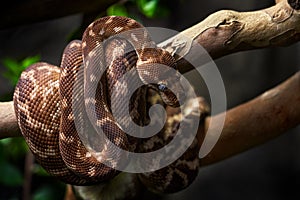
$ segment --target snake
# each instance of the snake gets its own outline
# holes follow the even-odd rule
[[[168,83],[163,80],[166,74],[171,73],[167,70],[158,70],[153,66],[157,64],[165,65],[172,69],[177,70],[176,59],[167,51],[157,47],[144,27],[139,23],[131,18],[116,16],[106,16],[98,19],[90,24],[83,33],[82,40],[73,40],[66,46],[62,56],[60,67],[44,62],[35,63],[22,72],[14,92],[14,107],[18,123],[25,140],[38,163],[51,175],[68,184],[84,186],[107,182],[117,176],[120,172],[114,168],[125,155],[117,150],[110,148],[105,141],[96,146],[98,153],[91,153],[81,140],[76,123],[81,125],[90,135],[97,134],[97,129],[101,129],[112,144],[126,151],[137,152],[149,152],[160,148],[171,140],[179,127],[181,118],[187,119],[193,116],[195,112],[201,112],[202,119],[206,111],[192,107],[186,116],[179,112],[177,95],[170,91]],[[116,89],[118,95],[126,90],[126,85],[121,88],[114,88],[119,78],[134,68],[137,80],[145,85],[136,90],[130,101],[130,118],[137,124],[142,126],[149,123],[148,111],[155,99],[176,112],[168,116],[162,130],[157,135],[140,140],[125,133],[115,120],[111,106],[112,88]],[[170,193],[179,191],[189,186],[197,176],[200,164],[198,155],[199,149],[199,142],[196,137],[193,142],[185,153],[170,165],[156,171],[138,174],[139,179],[149,190],[159,193]],[[175,74],[172,78],[171,84],[179,84],[179,77]],[[124,103],[120,101],[116,105],[122,108]],[[154,84],[150,80],[161,80]],[[104,161],[110,164],[109,167]]]

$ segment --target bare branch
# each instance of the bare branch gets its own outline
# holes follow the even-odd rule
[[[197,59],[197,55],[193,49],[199,44],[203,46],[211,56],[214,59],[236,52],[247,50],[271,47],[280,46],[287,46],[300,40],[300,18],[299,1],[294,1],[294,7],[298,8],[298,10],[293,9],[288,2],[293,0],[282,0],[275,5],[269,8],[257,11],[247,12],[239,12],[228,10],[223,10],[212,14],[201,22],[183,31],[172,40],[176,42],[170,42],[166,45],[163,46],[168,49],[173,53],[183,48],[178,46],[183,44],[181,43],[190,44],[186,40],[186,38],[192,38],[193,42],[189,49],[190,57]],[[192,69],[190,65],[189,65],[182,59],[178,69],[183,73]]]
[[[276,87],[263,93],[263,94],[252,100],[246,103],[227,111],[226,115],[224,128],[222,130],[221,136],[213,149],[207,156],[202,159],[202,165],[208,165],[249,149],[272,139],[292,128],[300,124],[300,71]],[[207,130],[211,118],[217,118],[224,113],[219,115],[206,118],[205,129]],[[213,128],[219,125],[217,124],[212,124]]]
[[[2,139],[8,137],[12,137],[21,136],[21,134],[16,118],[13,105],[13,102],[0,102],[0,139]]]

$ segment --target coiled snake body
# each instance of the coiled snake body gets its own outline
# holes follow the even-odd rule
[[[136,69],[141,81],[146,85],[151,80],[169,72],[167,71],[159,72],[151,66],[158,63],[176,69],[175,60],[168,52],[157,48],[150,38],[146,30],[138,23],[131,19],[123,17],[105,17],[95,21],[85,30],[82,41],[73,41],[66,47],[62,57],[61,68],[45,63],[37,63],[31,66],[23,72],[15,89],[14,97],[15,111],[22,134],[39,163],[52,175],[67,183],[75,185],[89,185],[107,181],[117,175],[119,171],[100,162],[105,160],[113,166],[118,164],[118,160],[125,156],[119,152],[100,145],[98,154],[91,153],[83,144],[78,134],[78,129],[75,122],[85,123],[84,127],[88,127],[88,130],[99,128],[103,130],[109,140],[115,145],[127,151],[145,152],[157,149],[171,140],[176,129],[180,123],[177,114],[169,117],[160,133],[148,139],[138,141],[132,137],[127,136],[115,122],[110,107],[111,90],[121,76],[132,68]],[[151,190],[158,192],[175,192],[188,186],[196,177],[199,165],[198,153],[199,149],[197,138],[188,149],[180,158],[170,165],[159,170],[139,175],[141,181]],[[147,123],[148,94],[151,89],[143,86],[137,90],[130,104],[130,116],[139,126]],[[152,85],[167,105],[178,105],[176,95],[169,91],[163,83]],[[120,33],[125,33],[129,30],[139,30],[122,37],[117,37],[108,42],[104,43],[105,40]],[[82,121],[90,118],[89,113],[93,112],[95,107],[96,113],[96,124]],[[100,70],[102,65],[108,66],[103,77]],[[201,112],[193,108],[187,118],[195,112]],[[174,84],[178,83],[178,77],[174,76]],[[78,103],[76,113],[74,113],[74,105]],[[126,49],[133,49],[133,51],[126,52]],[[102,77],[99,83],[97,77]],[[124,104],[120,102],[120,107]]]

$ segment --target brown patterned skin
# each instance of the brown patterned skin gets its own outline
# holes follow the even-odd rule
[[[181,117],[188,118],[195,112],[203,112],[193,108],[191,113],[184,116],[180,113],[169,116],[163,130],[157,135],[147,140],[143,140],[137,144],[135,139],[126,135],[115,122],[109,108],[110,104],[111,89],[117,79],[133,67],[137,68],[142,83],[148,83],[150,76],[159,77],[160,73],[152,70],[151,65],[159,63],[176,68],[175,60],[168,52],[156,48],[144,28],[132,33],[126,37],[127,41],[122,38],[113,40],[105,46],[101,45],[103,41],[114,35],[130,30],[143,27],[134,20],[123,17],[104,17],[92,23],[86,30],[81,41],[73,41],[66,47],[62,57],[61,68],[45,63],[38,63],[31,66],[23,72],[15,89],[14,98],[15,111],[21,131],[36,159],[50,174],[57,177],[64,182],[75,185],[90,185],[107,181],[116,176],[120,172],[103,164],[101,160],[113,157],[110,162],[113,166],[118,164],[118,160],[125,156],[104,146],[98,145],[99,154],[92,154],[83,144],[78,134],[75,123],[78,123],[91,132],[88,134],[96,134],[94,128],[102,129],[108,138],[116,145],[125,150],[132,151],[146,152],[160,148],[172,139]],[[176,192],[188,186],[196,177],[199,165],[198,153],[199,149],[199,143],[196,138],[189,150],[176,161],[169,166],[157,171],[140,175],[140,180],[151,190],[155,192]],[[139,125],[147,124],[147,114],[146,98],[154,99],[148,96],[148,89],[140,88],[134,98],[130,106],[132,119]],[[164,89],[163,91],[157,90],[167,105],[174,106],[179,105],[175,95]],[[107,63],[108,67],[104,76],[101,76],[100,85],[93,80],[101,75],[99,63]],[[94,106],[96,110],[97,124],[85,121]],[[136,51],[122,56],[127,46],[133,47]],[[149,149],[149,143],[153,144],[153,140],[155,145]],[[176,81],[178,77],[174,77]]]

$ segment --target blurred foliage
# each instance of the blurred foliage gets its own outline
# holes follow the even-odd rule
[[[23,138],[8,138],[0,140],[0,193],[0,199],[10,200],[17,199],[22,199],[22,192],[25,180],[24,173],[24,168],[25,158],[28,153],[28,148]],[[27,182],[27,184],[31,184],[32,192],[32,200],[44,200],[63,199],[64,193],[64,185],[48,175],[42,167],[36,163],[32,163],[31,169],[32,177],[32,182]]]
[[[8,139],[4,139],[0,140],[0,175],[1,179],[0,180],[0,184],[3,184],[9,186],[21,186],[23,182],[23,177],[21,169],[17,168],[15,164],[17,164],[19,159],[23,159],[27,151],[27,147],[22,138],[6,138]],[[6,150],[9,149],[9,151]]]
[[[91,21],[104,16],[104,15],[111,16],[124,16],[129,17],[138,21],[143,24],[142,17],[153,19],[154,18],[162,18],[170,16],[171,10],[170,5],[172,5],[175,1],[167,0],[123,0],[118,3],[113,4],[106,9],[106,13],[103,12],[91,18],[91,16],[87,16],[88,20],[83,20],[83,26],[75,30],[68,35],[67,42],[75,39],[81,39],[82,35],[84,31]],[[180,2],[184,0],[180,0],[178,1]]]
[[[34,63],[38,62],[40,59],[40,55],[34,55],[36,56],[28,57],[20,61],[10,58],[6,58],[2,60],[2,63],[6,69],[6,72],[3,73],[3,76],[8,79],[13,86],[15,86],[22,72],[23,71],[29,66]]]
[[[113,4],[106,9],[106,13],[103,12],[97,15],[93,13],[92,16],[83,16],[88,20],[83,20],[82,26],[76,29],[70,33],[67,37],[67,41],[69,42],[76,39],[81,39],[82,35],[86,28],[92,20],[103,17],[104,15],[111,16],[124,16],[129,17],[138,21],[142,24],[142,17],[151,18],[163,18],[169,16],[171,12],[170,5],[175,2],[168,0],[124,0],[117,3]]]
[[[150,18],[157,17],[163,17],[169,15],[170,10],[169,9],[167,5],[166,7],[166,1],[154,0],[136,0],[138,7],[142,13],[146,16]]]
[[[6,199],[11,200],[18,199],[22,199],[22,189],[23,185],[26,180],[24,180],[24,168],[25,158],[29,151],[26,143],[23,138],[8,138],[0,140],[0,199]],[[30,183],[32,188],[32,200],[38,200],[63,199],[64,193],[64,185],[53,179],[55,178],[49,176],[47,172],[39,165],[33,162],[31,168],[32,177],[40,182],[40,179],[49,184],[38,184]],[[6,78],[14,88],[20,76],[23,71],[32,64],[40,61],[40,55],[36,55],[20,60],[21,61],[11,58],[6,58],[1,61],[3,65],[7,70],[1,75]],[[12,94],[8,96],[12,97]],[[55,181],[55,184],[51,183]]]
[[[21,186],[24,180],[23,180],[23,162],[27,153],[29,152],[28,147],[24,139],[22,138],[6,138],[1,140],[0,141],[0,175],[1,179],[0,180],[0,184],[2,184],[10,186]],[[47,172],[39,165],[37,164],[33,164],[32,168],[32,172],[34,175],[43,176],[48,176]],[[16,164],[21,165],[22,167],[16,167]]]
[[[47,184],[38,188],[33,195],[32,199],[35,200],[51,200],[62,199],[64,195],[64,189],[63,187],[59,188],[60,187],[55,187],[51,184]],[[57,191],[60,190],[59,194],[58,195]]]
[[[111,6],[107,9],[107,14],[109,15],[124,16],[129,16],[129,14],[126,7],[124,6],[126,5],[120,4],[115,4]]]
[[[17,168],[15,164],[19,164],[17,160],[23,160],[28,150],[27,146],[23,138],[8,138],[0,140],[0,183],[9,186],[21,186],[23,182],[23,169]],[[35,55],[37,56],[28,57],[20,61],[10,58],[6,58],[2,60],[2,63],[7,70],[1,75],[9,80],[9,85],[10,83],[13,87],[16,85],[19,78],[21,74],[27,67],[36,62],[40,61],[40,55]]]
[[[107,15],[125,16],[130,17],[135,19],[138,17],[137,16],[130,14],[129,9],[130,7],[134,7],[142,14],[148,18],[152,18],[165,17],[169,15],[170,14],[170,10],[168,4],[169,3],[170,4],[171,2],[167,0],[130,0],[126,1],[121,2],[123,3],[118,3],[111,6],[107,9]]]

